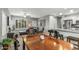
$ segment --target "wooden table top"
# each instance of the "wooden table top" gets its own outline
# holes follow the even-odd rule
[[[72,44],[69,43],[59,39],[56,39],[53,37],[45,35],[44,38],[45,39],[40,40],[40,35],[34,35],[30,36],[24,36],[24,41],[26,45],[26,47],[27,45],[29,49],[32,50],[72,50],[73,48]]]

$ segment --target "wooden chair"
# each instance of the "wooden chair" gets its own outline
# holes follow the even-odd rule
[[[61,34],[57,31],[55,31],[54,36],[57,40],[59,38],[63,40],[64,40],[64,38],[62,34]]]
[[[7,38],[13,38],[14,34],[15,33],[7,33]]]

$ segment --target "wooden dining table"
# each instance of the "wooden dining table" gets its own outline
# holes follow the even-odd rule
[[[72,50],[73,49],[73,45],[72,44],[62,40],[54,38],[55,37],[47,35],[43,35],[44,37],[44,39],[42,39],[40,38],[41,34],[37,34],[33,35],[28,35],[22,36],[23,38],[24,44],[25,42],[25,47],[27,47],[29,51],[30,50]]]

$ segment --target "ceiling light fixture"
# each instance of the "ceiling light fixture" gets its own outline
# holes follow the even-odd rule
[[[74,12],[73,8],[71,11],[70,9],[70,13],[74,13]]]
[[[64,13],[59,13],[59,15],[62,15]]]
[[[31,14],[29,13],[24,13],[24,17],[31,16]]]

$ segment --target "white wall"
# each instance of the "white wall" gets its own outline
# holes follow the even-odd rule
[[[16,20],[20,20],[25,19],[23,17],[19,16],[11,16],[10,14],[9,18],[10,17],[9,21],[9,25],[11,28],[11,30],[13,26],[16,26]]]
[[[10,16],[9,22],[11,29],[13,25],[16,27],[16,20],[22,20],[22,19],[26,20],[26,28],[28,28],[28,24],[31,23],[33,27],[37,27],[37,20],[33,18],[28,17],[24,18],[23,16],[19,16],[14,15]]]
[[[53,29],[57,28],[57,20],[54,16],[48,15],[47,16],[41,17],[38,22],[39,26],[40,29],[40,20],[45,20],[45,26],[44,27],[46,32],[51,29]]]
[[[33,20],[32,22],[32,26],[35,27],[39,26],[38,25],[36,20]]]
[[[49,16],[49,29],[56,29],[57,27],[57,19],[53,16]]]
[[[7,34],[6,36],[7,33],[7,18],[6,18],[9,14],[9,12],[7,8],[0,8],[0,42],[1,40],[2,39],[7,37]]]
[[[2,12],[2,36],[5,36],[7,32],[6,29],[7,31],[7,17],[5,13],[4,12],[3,10]]]
[[[40,30],[44,27],[46,33],[47,30],[48,32],[49,24],[49,16],[48,15],[43,17],[42,17],[38,19],[38,26]],[[45,26],[40,26],[40,24],[43,19],[45,22]],[[42,24],[44,25],[43,21]]]
[[[2,33],[2,9],[0,7],[0,39],[1,41]]]

